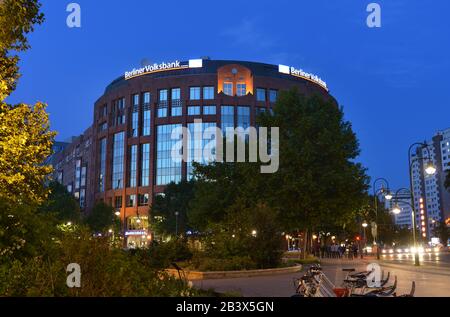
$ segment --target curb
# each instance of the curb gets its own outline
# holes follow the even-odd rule
[[[299,265],[291,267],[284,268],[266,269],[250,270],[234,271],[211,271],[207,272],[195,271],[184,271],[186,279],[191,280],[199,280],[220,279],[241,278],[250,277],[265,276],[282,274],[295,273],[301,271],[303,265]],[[179,278],[177,269],[166,269],[165,271],[171,275]]]

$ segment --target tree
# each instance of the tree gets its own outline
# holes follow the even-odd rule
[[[321,227],[340,226],[354,222],[355,216],[366,201],[369,179],[364,168],[354,161],[359,154],[359,144],[350,122],[344,120],[343,110],[333,101],[317,96],[307,98],[299,94],[297,90],[293,89],[287,92],[281,93],[275,106],[273,115],[267,114],[261,116],[258,121],[261,126],[272,127],[279,127],[280,135],[280,166],[278,172],[265,179],[271,183],[273,202],[280,210],[285,230],[308,229],[320,229]]]
[[[187,216],[189,204],[193,197],[194,187],[194,182],[184,180],[179,183],[171,183],[165,188],[164,195],[159,195],[155,197],[155,201],[150,208],[151,224],[156,233],[163,235],[175,235],[178,229],[178,234],[184,235],[187,231],[191,229],[187,221]]]
[[[441,243],[445,246],[447,245],[450,235],[450,229],[445,222],[446,221],[441,221],[435,226],[434,230],[434,234],[439,238]]]
[[[42,213],[49,213],[55,216],[58,221],[63,222],[71,222],[75,223],[80,221],[80,210],[78,201],[67,191],[66,187],[59,183],[55,181],[51,181],[48,186],[49,192],[48,198],[39,208]]]
[[[26,35],[33,30],[35,24],[41,24],[44,16],[39,12],[40,4],[35,0],[5,0],[0,3],[0,197],[19,203],[40,203],[45,199],[46,193],[43,183],[44,179],[51,171],[51,167],[42,164],[51,152],[51,147],[55,133],[49,131],[48,115],[45,111],[45,105],[41,103],[31,106],[23,104],[15,105],[8,105],[2,101],[15,89],[17,80],[19,76],[17,64],[19,60],[17,56],[11,55],[12,51],[20,52],[29,49]]]
[[[120,220],[115,216],[114,212],[114,208],[103,202],[98,202],[94,207],[89,215],[85,218],[85,222],[90,228],[93,232],[100,233],[104,233],[111,229],[116,230],[116,232],[120,232]]]
[[[43,14],[39,12],[40,6],[38,0],[4,0],[0,2],[0,103],[15,89],[17,80],[19,78],[18,65],[19,59],[17,55],[10,55],[11,51],[22,52],[30,48],[27,40],[26,35],[34,30],[34,25],[41,24],[44,20]]]

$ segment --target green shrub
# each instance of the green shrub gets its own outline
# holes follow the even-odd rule
[[[224,271],[245,270],[256,269],[257,267],[256,263],[248,256],[236,256],[228,258],[223,259],[204,257],[194,257],[192,260],[191,265],[193,269],[201,271]]]

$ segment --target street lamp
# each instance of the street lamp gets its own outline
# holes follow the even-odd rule
[[[376,226],[373,227],[374,237],[374,244],[376,245],[377,251],[377,258],[379,261],[380,257],[380,247],[378,242],[377,244],[378,236],[378,195],[380,194],[384,195],[385,199],[389,200],[393,197],[391,192],[390,189],[388,181],[384,178],[376,178],[378,179],[374,180],[372,188],[373,188],[374,203],[375,215],[375,222]],[[380,189],[377,190],[376,186],[377,182],[381,181],[385,183],[383,184],[387,187],[386,188],[382,185]]]
[[[436,167],[430,162],[428,162],[426,169],[425,167],[425,172],[429,175],[434,175],[436,172]]]
[[[178,238],[178,220],[179,212],[177,211],[175,212],[176,222],[176,235]]]
[[[392,210],[392,212],[396,215],[400,214],[401,213],[401,209],[398,204],[399,203],[396,203]]]
[[[416,227],[415,214],[416,216],[415,208],[414,193],[413,180],[412,167],[413,163],[411,160],[411,153],[414,147],[427,148],[426,155],[428,159],[427,165],[425,169],[426,174],[433,175],[436,171],[436,167],[432,164],[431,160],[430,149],[427,143],[416,142],[411,145],[408,150],[408,156],[410,184],[410,193],[411,201],[410,205],[412,209],[412,224],[413,232],[414,246],[417,251],[416,231]],[[415,265],[418,266],[420,265],[418,251],[415,254]],[[417,159],[423,160],[425,159],[422,155]]]

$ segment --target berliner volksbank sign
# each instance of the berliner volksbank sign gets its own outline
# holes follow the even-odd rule
[[[306,72],[301,69],[296,69],[295,67],[291,67],[284,65],[279,65],[279,72],[284,74],[288,74],[297,77],[303,78],[315,83],[321,86],[328,91],[328,88],[326,82],[316,75]]]
[[[168,62],[156,63],[139,68],[134,68],[133,70],[125,72],[124,76],[126,80],[136,77],[152,73],[189,68],[199,68],[203,67],[203,63],[202,59],[193,59],[186,62],[181,62],[177,60],[176,61]]]

